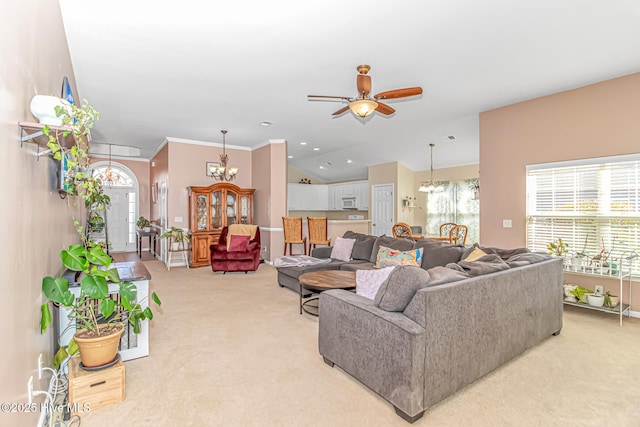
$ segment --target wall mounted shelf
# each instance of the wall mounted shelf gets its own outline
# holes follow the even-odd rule
[[[24,142],[28,142],[36,144],[38,148],[37,157],[51,154],[51,149],[48,148],[49,137],[43,133],[44,124],[29,122],[19,122],[20,132],[20,143],[22,148]],[[77,143],[72,133],[70,133],[66,136],[62,136],[61,132],[57,143],[64,148],[70,148]],[[50,132],[71,130],[71,127],[61,126],[53,126],[49,125]]]

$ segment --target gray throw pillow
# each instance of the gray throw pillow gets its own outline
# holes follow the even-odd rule
[[[411,238],[398,238],[388,237],[383,235],[376,238],[375,242],[372,248],[372,251],[370,255],[369,262],[376,263],[379,247],[382,246],[402,251],[408,251],[414,249],[414,240]]]
[[[415,248],[423,247],[424,249],[422,260],[422,268],[426,270],[438,266],[445,266],[451,263],[456,263],[461,260],[462,257],[465,250],[464,246],[458,245],[452,245],[446,242],[420,238],[415,244]]]
[[[343,236],[343,238],[356,239],[352,252],[352,259],[357,260],[361,260],[370,261],[371,256],[374,245],[377,237],[351,231],[346,231]]]
[[[392,271],[387,279],[381,285],[374,299],[374,305],[385,311],[398,312],[403,312],[413,298],[417,291],[429,285],[430,278],[429,273],[420,268],[412,266],[398,266]]]

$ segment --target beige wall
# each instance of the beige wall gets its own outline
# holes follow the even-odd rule
[[[638,139],[640,132],[640,73],[627,76],[540,98],[481,113],[480,118],[480,146],[481,184],[480,199],[481,213],[480,240],[484,246],[517,247],[526,245],[526,189],[525,166],[531,164],[636,153],[640,150]],[[567,274],[567,280],[585,284],[587,279]],[[514,227],[509,229],[502,228],[502,219],[511,219]],[[640,310],[640,303],[636,303],[632,309]],[[612,286],[614,281],[607,281],[604,286]]]
[[[287,144],[283,142],[271,143],[252,152],[252,165],[256,192],[254,196],[255,207],[254,211],[255,223],[261,227],[261,242],[266,251],[262,255],[265,260],[272,261],[277,257],[281,255],[284,239],[282,228],[282,217],[287,215]]]
[[[165,180],[168,186],[169,172],[169,147],[166,143],[155,156],[150,163],[150,184],[153,188],[154,183],[158,185]],[[150,219],[154,221],[156,224],[160,224],[160,206],[158,202],[154,203],[152,202],[150,206]]]
[[[206,162],[218,162],[222,148],[169,141],[168,164],[169,168],[168,199],[168,226],[174,226],[182,228],[189,228],[188,211],[188,195],[187,186],[207,186],[218,182],[206,175]],[[229,166],[240,168],[237,177],[232,183],[242,188],[252,188],[251,152],[247,150],[239,150],[226,148],[226,152],[229,157]],[[182,222],[175,221],[182,216]]]
[[[0,312],[0,340],[5,348],[0,354],[0,402],[27,403],[27,383],[29,376],[34,375],[34,386],[38,389],[46,388],[49,375],[38,382],[37,371],[38,354],[43,353],[47,366],[51,366],[53,343],[51,330],[44,335],[39,332],[40,306],[44,301],[41,292],[42,277],[49,275],[57,275],[61,267],[59,252],[68,245],[80,241],[72,223],[72,216],[82,217],[82,213],[69,206],[70,200],[61,200],[57,192],[50,189],[48,174],[55,163],[47,157],[37,159],[35,145],[26,142],[21,149],[18,137],[18,121],[38,121],[30,114],[29,103],[35,94],[60,94],[63,76],[68,76],[76,99],[81,99],[77,91],[63,27],[58,2],[26,0],[18,2],[4,2],[0,19],[3,35],[0,39],[0,118],[0,142],[2,146],[2,166],[0,173],[3,183],[1,191],[4,207],[0,211],[0,222],[5,243],[0,246],[0,269],[3,275],[3,303]],[[12,414],[1,412],[0,425],[36,425],[39,413]],[[43,402],[39,396],[35,401]]]

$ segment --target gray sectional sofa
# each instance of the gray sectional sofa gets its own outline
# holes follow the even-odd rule
[[[336,365],[392,404],[398,415],[411,423],[420,418],[425,410],[551,336],[559,333],[562,327],[563,272],[561,260],[523,249],[505,250],[494,248],[481,248],[487,255],[474,261],[464,260],[475,247],[468,248],[429,241],[412,241],[350,234],[345,233],[345,237],[358,238],[352,253],[353,261],[337,261],[315,267],[311,269],[373,269],[372,255],[380,245],[406,250],[422,245],[425,249],[421,268],[406,266],[396,267],[382,284],[373,300],[345,290],[330,290],[320,294],[319,313],[319,351],[328,365]],[[279,284],[298,291],[297,276],[311,270],[300,267],[278,268]],[[369,246],[369,259],[363,254]]]

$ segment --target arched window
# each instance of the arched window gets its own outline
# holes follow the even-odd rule
[[[117,187],[135,187],[135,181],[132,177],[129,172],[121,168],[106,164],[108,165],[101,165],[94,168],[92,175],[93,177],[101,180],[104,186]]]

